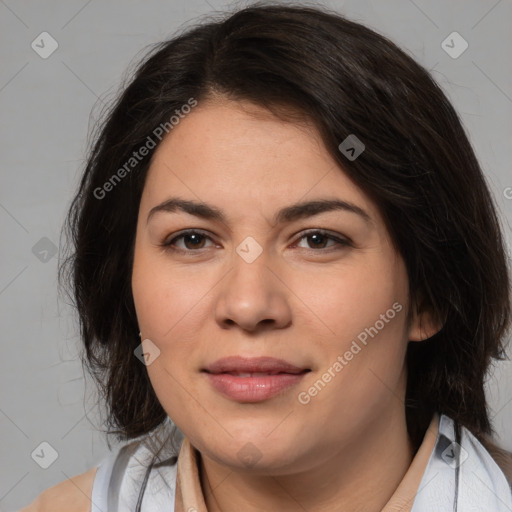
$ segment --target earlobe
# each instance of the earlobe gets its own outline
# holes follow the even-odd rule
[[[436,334],[442,329],[444,322],[439,320],[430,307],[423,307],[423,305],[414,311],[414,312],[409,329],[409,341],[418,342],[426,341],[427,340]]]

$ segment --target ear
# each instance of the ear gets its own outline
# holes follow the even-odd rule
[[[427,305],[422,300],[419,306],[413,306],[414,309],[410,323],[408,337],[409,341],[418,342],[424,341],[430,338],[439,332],[443,326],[443,322],[435,315],[432,307]]]

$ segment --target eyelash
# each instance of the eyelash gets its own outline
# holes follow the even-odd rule
[[[201,248],[196,250],[192,249],[185,249],[173,247],[175,242],[180,239],[193,234],[199,235],[215,243],[209,236],[202,232],[197,230],[188,230],[182,232],[168,242],[161,243],[161,247],[166,251],[185,253],[197,253],[207,248]],[[296,243],[298,244],[302,239],[318,234],[330,240],[337,242],[340,248],[352,246],[351,240],[336,237],[323,230],[317,229],[315,230],[307,231],[302,234]],[[306,249],[307,251],[314,252],[332,252],[333,247],[328,248],[314,249]],[[338,248],[333,250],[339,250]]]

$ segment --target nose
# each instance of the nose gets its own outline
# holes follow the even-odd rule
[[[215,308],[215,314],[216,320],[220,327],[225,329],[237,326],[243,330],[250,331],[285,328],[291,323],[291,311],[288,298],[290,293],[277,269],[271,267],[264,251],[255,261],[249,263],[236,254],[234,258],[234,267],[220,283]]]

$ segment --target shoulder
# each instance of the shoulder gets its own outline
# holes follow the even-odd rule
[[[44,491],[27,507],[22,509],[20,512],[69,512],[70,509],[76,512],[90,512],[91,508],[91,500],[93,484],[97,468],[95,467],[88,471],[70,478]]]

